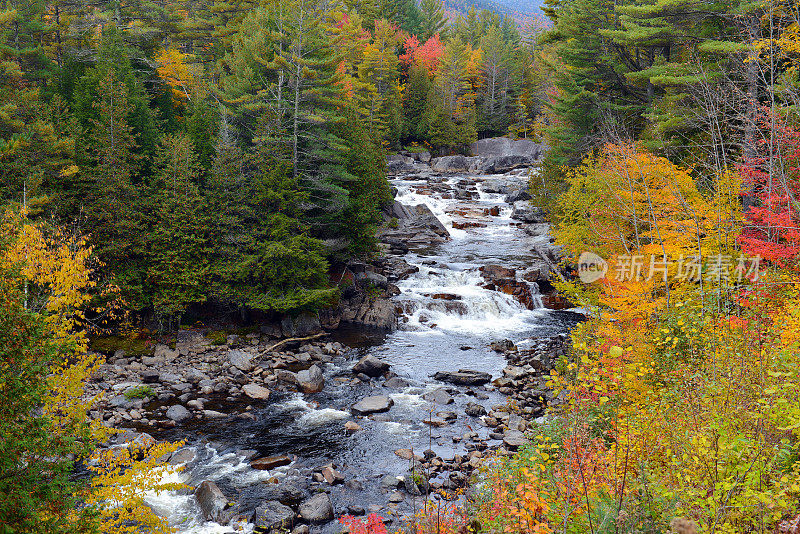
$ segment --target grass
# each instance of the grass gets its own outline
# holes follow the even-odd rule
[[[138,399],[142,399],[154,396],[154,392],[151,386],[146,385],[142,385],[127,389],[124,394],[124,395],[127,400]]]

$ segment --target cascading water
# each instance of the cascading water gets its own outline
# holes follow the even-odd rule
[[[465,367],[499,376],[506,363],[502,356],[489,348],[491,342],[506,338],[523,344],[527,338],[563,333],[569,326],[560,316],[542,308],[530,310],[512,296],[486,288],[480,267],[495,264],[522,272],[534,262],[532,247],[538,238],[531,238],[510,218],[511,208],[503,202],[503,195],[482,190],[480,178],[468,198],[456,199],[453,191],[464,177],[452,177],[437,181],[435,189],[425,180],[395,180],[398,201],[406,205],[426,204],[448,230],[452,238],[443,244],[410,252],[404,259],[420,270],[397,284],[401,291],[394,301],[403,311],[400,328],[378,343],[355,350],[350,360],[339,358],[326,368],[326,385],[323,392],[305,398],[300,394],[275,394],[267,407],[253,411],[254,420],[226,422],[221,429],[208,424],[191,444],[197,455],[178,479],[191,485],[213,479],[227,494],[252,503],[264,497],[264,481],[308,479],[311,469],[333,461],[349,483],[329,487],[336,514],[345,513],[350,505],[376,511],[385,517],[410,511],[414,505],[407,499],[398,505],[387,506],[387,493],[380,480],[387,474],[404,475],[409,463],[393,453],[397,449],[432,450],[443,458],[466,453],[460,436],[474,431],[491,446],[489,432],[463,413],[466,403],[476,402],[488,408],[506,401],[494,389],[450,387],[454,403],[445,405],[428,402],[423,395],[445,385],[430,378],[436,371],[454,371]],[[213,533],[234,531],[233,527],[202,521],[192,494],[173,492],[148,497],[148,503],[178,526],[180,532]],[[355,358],[369,353],[389,363],[393,371],[409,383],[405,388],[387,388],[380,382],[354,382],[349,370]],[[342,428],[353,403],[367,395],[389,395],[394,403],[389,412],[357,421],[364,429],[349,437]],[[294,463],[271,472],[252,470],[246,459],[249,450],[260,456],[283,453],[296,455]],[[431,428],[422,421],[444,411],[456,413],[456,419],[443,428]],[[474,222],[462,230],[451,227],[459,219]],[[335,522],[312,530],[337,531]],[[538,289],[532,284],[532,294],[536,300]],[[523,180],[504,175],[501,180]]]

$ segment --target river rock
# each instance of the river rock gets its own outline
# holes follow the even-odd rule
[[[409,382],[403,378],[397,377],[392,377],[384,382],[384,386],[391,388],[401,389],[409,386]]]
[[[429,402],[433,402],[439,404],[445,405],[452,404],[454,401],[451,395],[447,391],[446,389],[440,387],[429,392],[423,395],[423,399]]]
[[[514,450],[528,443],[528,440],[522,432],[518,430],[507,430],[503,436],[503,441],[506,446],[513,450]]]
[[[353,421],[347,421],[344,425],[345,430],[348,434],[352,434],[362,430],[362,427]]]
[[[305,393],[316,393],[322,391],[324,384],[324,378],[321,369],[316,365],[312,365],[309,369],[300,371],[297,374],[297,379],[301,390]]]
[[[512,211],[511,218],[517,220],[527,223],[542,223],[546,222],[546,216],[541,208],[530,206],[529,202],[525,201],[518,201],[513,204],[514,207]]]
[[[430,163],[431,168],[434,172],[441,173],[465,173],[469,171],[472,166],[476,161],[476,159],[466,157],[462,155],[457,155],[453,156],[446,156],[432,159]]]
[[[270,390],[255,383],[250,383],[242,386],[243,393],[252,399],[259,400],[264,400],[268,399],[270,394]]]
[[[498,265],[493,265],[491,264],[480,267],[481,276],[488,281],[493,281],[507,279],[516,279],[516,273],[515,269],[508,268]]]
[[[472,417],[479,417],[487,414],[486,409],[481,405],[473,402],[469,402],[465,408],[465,413]]]
[[[483,159],[476,165],[475,170],[481,174],[502,174],[521,167],[530,167],[536,163],[536,159],[528,155],[508,155],[494,156]]]
[[[436,372],[433,376],[434,379],[459,385],[482,385],[487,383],[491,380],[491,376],[489,373],[465,369],[459,369],[457,372],[445,371]]]
[[[277,501],[267,501],[255,509],[255,526],[257,531],[264,532],[270,532],[286,530],[291,527],[296,515],[293,510]]]
[[[518,139],[514,140],[507,137],[484,138],[474,142],[470,146],[470,154],[474,156],[480,156],[485,158],[498,156],[517,155],[527,156],[536,159],[540,158],[545,150],[545,146],[541,143],[537,143],[529,139]]]
[[[276,485],[270,483],[264,493],[264,499],[270,501],[277,501],[287,506],[296,507],[309,496],[307,490],[291,482],[283,482]]]
[[[374,413],[380,413],[388,411],[393,406],[394,402],[390,397],[382,395],[377,396],[372,396],[363,398],[352,406],[352,411],[359,415],[366,415]]]
[[[320,493],[304,501],[299,507],[299,515],[305,520],[312,523],[321,523],[333,519],[334,515],[333,507],[329,495],[324,493]]]
[[[166,412],[166,417],[178,423],[183,421],[191,417],[191,413],[184,407],[180,405],[173,405],[168,408]]]
[[[275,456],[270,456],[252,460],[250,464],[252,468],[260,470],[271,470],[282,466],[289,465],[292,461],[290,457],[285,455],[279,455]]]
[[[231,364],[242,372],[249,372],[253,370],[252,355],[246,352],[239,350],[229,350],[227,356]]]
[[[514,191],[510,192],[505,198],[505,202],[512,205],[517,202],[520,201],[530,200],[531,198],[530,194],[524,189]]]
[[[158,371],[151,369],[147,369],[141,372],[141,378],[143,383],[158,383],[160,380],[160,375]]]
[[[328,465],[323,467],[321,472],[325,480],[328,484],[333,485],[340,484],[344,482],[344,476],[331,465]]]
[[[188,463],[192,461],[196,458],[196,453],[192,449],[184,448],[174,452],[170,457],[169,462],[172,465],[184,464]]]
[[[493,342],[489,345],[491,349],[497,352],[504,352],[516,350],[514,343],[511,340],[505,339],[504,340]]]
[[[214,521],[224,525],[229,519],[224,512],[228,505],[229,500],[214,482],[206,480],[201,483],[195,491],[194,495],[201,510],[203,516],[206,521]]]
[[[276,369],[276,376],[279,382],[280,382],[292,385],[299,385],[298,379],[296,374],[290,371],[283,369]]]
[[[352,370],[354,374],[362,373],[371,377],[377,377],[389,370],[390,366],[389,364],[371,355],[367,355],[357,362],[354,366]]]

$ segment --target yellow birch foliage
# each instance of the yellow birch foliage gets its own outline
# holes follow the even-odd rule
[[[51,432],[66,439],[97,443],[105,442],[115,431],[103,425],[102,420],[88,418],[88,412],[99,398],[85,396],[85,384],[103,362],[102,357],[87,350],[86,312],[96,285],[92,263],[92,250],[83,237],[70,235],[63,230],[28,221],[25,211],[18,213],[8,210],[0,222],[0,232],[11,244],[0,258],[0,265],[19,272],[25,282],[28,308],[42,317],[62,355],[47,378],[51,393],[41,410],[51,423]],[[132,446],[97,453],[95,459],[81,458],[77,461],[90,461],[90,469],[94,474],[90,492],[84,496],[85,503],[98,508],[102,532],[148,532],[159,534],[171,532],[169,526],[142,502],[146,492],[178,489],[179,484],[161,482],[163,476],[175,471],[175,467],[163,465],[162,457],[182,444],[162,443],[143,449]]]

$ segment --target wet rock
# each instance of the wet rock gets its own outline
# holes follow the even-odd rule
[[[173,405],[167,409],[166,413],[166,417],[173,421],[177,423],[181,422],[191,417],[191,413],[184,407],[180,405]]]
[[[322,474],[326,482],[331,485],[342,484],[344,481],[344,476],[330,465],[323,467],[321,474]]]
[[[479,417],[485,415],[487,413],[485,408],[479,404],[473,402],[469,402],[465,408],[465,413],[472,417]]]
[[[439,404],[445,405],[452,404],[454,401],[452,397],[445,388],[438,388],[434,390],[424,394],[423,399],[429,402],[433,402]]]
[[[275,373],[277,378],[279,382],[292,385],[299,385],[298,379],[296,374],[290,371],[283,369],[277,369]]]
[[[456,372],[446,371],[442,371],[435,373],[433,377],[434,379],[459,385],[480,385],[488,383],[491,379],[491,374],[474,370],[460,369]]]
[[[394,377],[389,379],[384,382],[384,386],[391,388],[401,389],[409,386],[409,382],[399,377]]]
[[[512,351],[516,349],[514,344],[511,340],[505,339],[504,340],[493,342],[489,345],[491,349],[497,352],[501,352]]]
[[[243,372],[247,373],[253,370],[252,355],[246,352],[239,350],[229,350],[227,355],[228,359],[233,366]]]
[[[431,168],[434,172],[441,173],[465,173],[469,171],[472,166],[477,160],[460,155],[456,155],[454,156],[446,156],[432,159],[430,163]]]
[[[388,411],[395,402],[390,397],[381,395],[382,396],[372,396],[363,398],[352,406],[352,411],[359,415],[367,415],[373,413],[380,413]]]
[[[268,533],[287,529],[291,527],[296,515],[293,510],[277,501],[267,501],[255,509],[255,527],[257,531]]]
[[[242,390],[245,395],[252,399],[259,400],[264,400],[268,399],[270,394],[270,390],[255,383],[250,383],[243,386]]]
[[[170,457],[169,463],[173,465],[184,464],[188,463],[192,461],[196,458],[196,453],[192,449],[184,448],[174,452]]]
[[[480,267],[481,276],[488,281],[493,281],[505,279],[516,279],[516,273],[515,269],[508,268],[498,265],[491,264]]]
[[[502,174],[518,168],[529,167],[536,163],[535,158],[524,155],[502,155],[489,157],[482,160],[476,165],[476,171],[482,174]]]
[[[362,427],[356,423],[352,421],[347,421],[344,426],[345,429],[348,434],[352,434],[362,430]]]
[[[301,390],[305,393],[316,393],[321,391],[324,387],[324,378],[321,369],[316,365],[312,365],[309,369],[300,371],[297,374],[297,379]]]
[[[264,495],[264,499],[271,501],[277,501],[285,505],[295,507],[299,505],[302,501],[308,497],[308,491],[292,483],[284,482],[277,485],[269,485]]]
[[[276,456],[270,456],[252,460],[250,464],[252,468],[260,470],[269,470],[290,464],[292,460],[289,456],[283,455],[278,455]]]
[[[388,488],[397,488],[401,484],[401,480],[397,476],[393,475],[386,474],[381,480],[381,487]]]
[[[441,418],[430,418],[423,420],[423,423],[436,428],[447,426],[449,423],[445,420]]]
[[[528,201],[518,201],[513,204],[514,208],[511,215],[511,218],[526,223],[543,223],[547,221],[547,218],[542,209],[538,207],[530,206]]]
[[[514,204],[515,202],[522,201],[530,200],[531,198],[530,194],[524,189],[513,191],[505,197],[505,202],[509,204]]]
[[[228,414],[221,412],[213,410],[203,410],[202,412],[204,417],[211,419],[220,419],[225,418],[229,415]]]
[[[387,363],[371,355],[367,355],[357,362],[354,366],[352,370],[354,374],[362,373],[370,377],[376,377],[380,376],[390,369],[390,365]]]
[[[195,491],[194,495],[201,510],[202,515],[206,521],[214,521],[224,525],[228,523],[229,517],[225,513],[229,500],[214,482],[206,480],[201,483]]]
[[[394,451],[395,455],[403,459],[411,461],[411,460],[415,458],[415,454],[414,456],[412,449],[398,449]]]
[[[331,520],[334,516],[333,507],[329,496],[324,493],[320,493],[304,501],[299,507],[299,515],[305,520],[312,523],[321,523]]]

